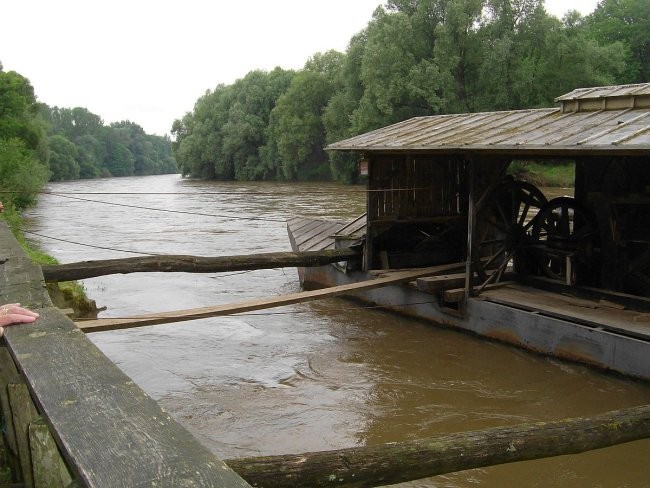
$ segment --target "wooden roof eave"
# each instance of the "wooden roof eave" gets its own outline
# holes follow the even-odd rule
[[[470,146],[458,145],[430,146],[418,146],[398,147],[387,145],[361,146],[351,145],[331,145],[326,148],[327,151],[358,152],[369,154],[416,154],[421,155],[425,154],[438,155],[446,154],[455,155],[482,156],[500,156],[505,155],[517,157],[559,157],[574,158],[584,156],[627,156],[648,155],[649,146],[622,146],[610,145],[606,146],[552,147],[544,145],[529,145],[523,146],[501,145],[497,146],[489,145],[474,145]]]

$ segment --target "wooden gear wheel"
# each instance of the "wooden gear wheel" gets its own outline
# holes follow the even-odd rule
[[[585,282],[589,280],[589,276],[594,275],[596,270],[596,259],[598,235],[598,229],[592,216],[571,197],[560,197],[552,200],[542,209],[534,220],[532,227],[532,237],[536,242],[535,247],[535,255],[541,272],[547,277],[568,284],[574,284],[579,281]]]

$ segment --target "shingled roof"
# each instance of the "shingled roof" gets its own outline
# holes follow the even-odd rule
[[[445,115],[417,117],[328,145],[327,150],[374,152],[502,153],[548,155],[609,154],[647,154],[650,149],[650,83],[577,89],[556,99],[560,106],[553,108]]]

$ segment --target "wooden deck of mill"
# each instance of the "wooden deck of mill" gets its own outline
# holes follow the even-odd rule
[[[432,276],[418,278],[402,286],[414,293],[433,295],[440,304],[435,313],[429,313],[421,308],[401,307],[394,300],[387,300],[387,308],[412,315],[431,319],[439,324],[455,326],[536,351],[571,359],[650,380],[650,368],[646,359],[650,353],[650,299],[600,290],[578,291],[569,287],[545,289],[548,284],[541,279],[525,282],[507,281],[488,287],[477,296],[470,299],[473,304],[505,311],[517,312],[522,323],[518,325],[518,333],[506,332],[497,327],[486,330],[470,328],[455,309],[449,309],[443,305],[458,302],[464,291],[464,263],[459,263],[456,272],[444,271]],[[288,222],[288,230],[294,251],[333,249],[337,240],[358,240],[363,238],[365,219],[364,215],[346,224],[313,219],[295,218]],[[329,265],[327,270],[310,270],[307,277],[302,276],[310,286],[333,286],[342,285],[345,273]],[[539,321],[547,318],[551,333],[555,335],[545,339],[545,344],[537,344],[526,336],[527,321]],[[592,332],[598,333],[604,342],[594,342],[592,350],[579,343]],[[386,277],[405,271],[398,269],[368,271],[372,277]],[[568,330],[576,330],[575,340],[559,341],[559,337],[574,334]],[[535,327],[531,325],[531,335],[537,334]],[[629,363],[635,363],[634,369],[627,370]],[[366,299],[382,304],[376,297]],[[357,276],[352,279],[367,279]],[[355,295],[363,299],[363,295]]]

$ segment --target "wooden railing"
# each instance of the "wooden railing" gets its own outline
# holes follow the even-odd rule
[[[175,421],[113,363],[60,311],[53,307],[45,287],[41,270],[26,257],[4,222],[0,222],[0,303],[19,303],[40,313],[40,318],[32,324],[7,327],[0,352],[0,395],[7,457],[21,486],[50,487],[78,486],[87,487],[246,487],[247,483]]]

